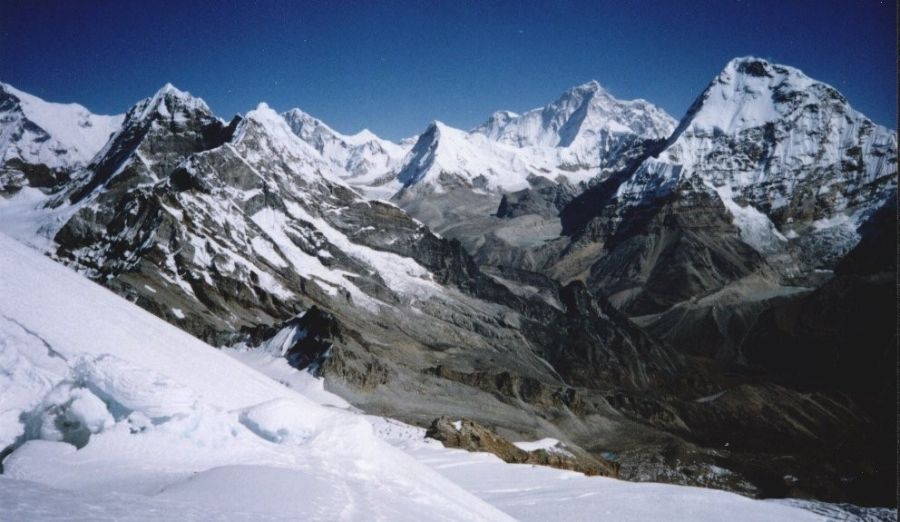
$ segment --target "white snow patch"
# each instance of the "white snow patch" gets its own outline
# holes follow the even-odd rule
[[[787,241],[786,237],[780,233],[775,225],[766,215],[750,205],[741,205],[734,201],[730,185],[715,188],[723,202],[732,215],[734,225],[739,229],[742,240],[761,253],[767,254],[779,251]]]
[[[527,442],[514,442],[515,446],[525,451],[530,452],[541,450],[547,451],[549,453],[558,453],[563,455],[572,456],[572,453],[565,449],[565,447],[559,440],[552,438],[544,438],[535,441]]]

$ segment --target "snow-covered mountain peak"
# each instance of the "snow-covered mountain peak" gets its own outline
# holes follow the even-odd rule
[[[67,169],[86,164],[107,141],[123,121],[123,115],[93,115],[87,108],[75,103],[64,104],[48,102],[5,83],[0,83],[0,164],[16,159],[29,164],[43,164],[49,167]]]
[[[438,121],[432,121],[421,135],[398,171],[396,179],[405,187],[425,181],[439,192],[448,187],[466,186],[489,192],[519,190],[529,187],[529,178],[536,176],[553,180],[565,179],[572,183],[578,183],[619,170],[643,151],[648,140],[658,140],[668,137],[675,126],[675,121],[662,110],[642,100],[622,101],[611,96],[596,80],[568,89],[555,102],[520,115],[510,111],[498,111],[492,114],[485,123],[467,133]]]
[[[352,135],[345,135],[336,131],[320,120],[295,107],[281,115],[286,122],[292,133],[317,151],[325,161],[332,163],[336,174],[353,179],[354,182],[365,183],[383,176],[398,165],[400,161],[412,145],[408,144],[401,145],[379,137],[367,129]]]
[[[203,100],[176,88],[170,84],[166,84],[153,95],[140,101],[130,108],[118,130],[94,157],[67,193],[72,202],[80,201],[115,178],[119,180],[116,184],[122,190],[134,188],[157,182],[168,177],[186,155],[218,146],[231,137],[233,129],[217,118]]]
[[[203,99],[193,96],[188,92],[180,90],[170,83],[165,83],[153,96],[138,103],[128,114],[128,119],[146,120],[155,116],[178,121],[188,118],[193,114],[200,113],[213,114]]]
[[[699,129],[712,130],[716,129],[725,133],[732,133],[774,121],[811,104],[846,105],[846,99],[832,87],[812,79],[796,68],[771,63],[759,58],[745,57],[731,60],[698,99],[688,112],[690,124]]]
[[[168,82],[158,91],[162,93],[169,94],[180,96],[189,96],[189,94],[176,88],[171,82]]]
[[[251,119],[259,121],[268,121],[275,125],[280,127],[284,124],[286,124],[276,111],[265,102],[260,102],[254,110],[250,111],[246,114],[246,119]]]
[[[571,99],[575,100],[598,95],[613,98],[602,86],[597,80],[591,80],[583,84],[571,88],[563,93],[559,100]]]
[[[365,128],[355,134],[343,136],[348,143],[357,144],[357,145],[375,141],[381,141],[381,138],[368,129]]]
[[[423,135],[429,135],[427,136],[439,137],[445,134],[460,136],[467,134],[463,130],[452,127],[439,120],[434,120],[429,123]]]
[[[380,145],[397,145],[387,140],[383,139],[368,129],[364,129],[354,134],[343,134],[335,130],[319,119],[297,108],[292,108],[281,115],[287,122],[293,133],[320,151],[325,148],[325,141],[339,141],[351,146],[356,146],[374,142]]]
[[[511,121],[519,117],[519,114],[506,110],[502,110],[492,113],[491,115],[484,123],[472,130],[472,132],[490,133],[492,129],[500,128],[506,125]]]
[[[243,120],[238,124],[231,142],[238,153],[256,170],[257,174],[268,180],[294,178],[307,184],[319,185],[325,178],[333,184],[344,185],[339,179],[346,176],[339,167],[326,160],[311,144],[296,135],[286,119],[263,101],[255,109],[247,113]]]
[[[495,112],[484,124],[473,130],[493,140],[519,147],[532,147],[536,146],[568,148],[573,147],[595,148],[598,141],[602,141],[604,135],[638,135],[644,139],[658,139],[667,137],[675,127],[675,120],[661,109],[643,100],[625,101],[615,98],[595,80],[566,90],[555,102],[519,115],[507,111]]]
[[[816,236],[829,252],[840,252],[856,243],[856,227],[896,189],[897,133],[876,124],[850,106],[844,96],[831,86],[809,77],[797,69],[753,57],[732,59],[695,101],[662,152],[644,161],[634,174],[616,190],[621,201],[645,202],[676,190],[682,180],[696,176],[718,193],[732,213],[745,241],[754,237],[754,226],[773,229],[787,237]],[[740,218],[750,214],[756,217],[750,221]],[[762,251],[773,245],[763,245]]]
[[[309,142],[317,134],[324,134],[332,136],[337,136],[336,132],[323,122],[298,108],[294,108],[285,112],[282,116],[288,123],[294,133],[302,139]]]
[[[285,118],[264,102],[260,102],[256,109],[248,112],[243,120],[239,125],[233,142],[239,143],[251,138],[258,141],[261,139],[265,141],[270,151],[280,151],[297,157],[302,156],[315,160],[319,160],[319,153],[307,142],[295,135]]]

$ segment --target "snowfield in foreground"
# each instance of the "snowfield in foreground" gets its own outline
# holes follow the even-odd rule
[[[494,456],[446,449],[436,442],[423,440],[423,430],[387,419],[364,415],[322,389],[322,381],[292,369],[272,353],[216,350],[10,238],[0,235],[0,430],[0,448],[13,445],[0,474],[0,520],[213,520],[684,520],[826,520],[830,517],[776,502],[757,501],[719,491],[655,484],[638,484],[539,467],[505,464]]]

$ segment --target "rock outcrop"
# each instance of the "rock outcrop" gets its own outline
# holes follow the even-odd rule
[[[464,449],[468,451],[492,453],[508,463],[539,465],[580,472],[590,476],[617,476],[618,466],[614,463],[587,456],[577,456],[568,449],[558,447],[528,451],[521,449],[488,428],[468,419],[452,421],[445,416],[434,420],[425,435],[442,442],[445,447]]]

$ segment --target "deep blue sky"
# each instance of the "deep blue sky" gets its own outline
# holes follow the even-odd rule
[[[896,0],[663,0],[591,2],[405,2],[157,1],[88,1],[0,0],[0,80],[52,101],[76,101],[99,113],[123,112],[136,101],[150,95],[168,81],[205,99],[222,118],[252,109],[261,100],[281,110],[297,106],[348,134],[366,127],[393,140],[418,133],[434,118],[461,128],[472,128],[497,109],[522,111],[549,103],[567,88],[595,78],[619,98],[645,98],[661,106],[677,118],[730,58],[752,54],[797,67],[841,90],[855,107],[885,126],[896,127]]]

